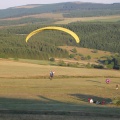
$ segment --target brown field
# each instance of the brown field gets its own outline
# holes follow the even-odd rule
[[[29,119],[29,120],[42,118],[43,119],[57,120],[55,119],[76,120],[81,119],[88,120],[86,119],[95,120],[113,120],[111,119],[117,120],[120,116],[119,107],[110,103],[114,99],[120,96],[120,89],[116,90],[115,88],[116,84],[120,84],[120,71],[110,70],[89,69],[83,68],[77,68],[63,67],[44,65],[35,64],[31,63],[27,63],[19,61],[8,60],[0,59],[0,115],[5,120],[10,120]],[[102,100],[106,101],[106,105],[101,105],[91,104],[88,102],[88,98],[92,98],[95,100],[102,101]],[[49,74],[50,70],[55,70],[55,75],[52,81],[49,78]],[[110,84],[106,84],[105,81],[109,77],[111,81]]]
[[[18,20],[23,18],[27,18],[31,17],[36,18],[48,18],[59,19],[63,19],[63,17],[61,13],[41,13],[43,14],[38,14],[25,16],[20,17],[10,18],[0,19],[0,21],[7,20]]]
[[[83,54],[81,55],[86,56],[90,55],[91,56],[91,60],[79,60],[80,63],[87,64],[88,62],[92,64],[96,64],[98,59],[102,59],[100,58],[106,56],[111,56],[112,54],[112,53],[105,51],[97,50],[97,53],[92,52],[95,51],[93,49],[83,48],[78,47],[80,48],[76,47],[70,46],[60,46],[60,48],[65,49],[70,53],[68,54],[72,54],[71,50],[75,48],[76,49],[78,54]],[[75,59],[74,62],[76,62]]]
[[[78,21],[84,22],[88,22],[92,21],[90,22],[99,21],[106,21],[107,23],[107,21],[111,22],[115,22],[120,20],[120,16],[102,16],[98,17],[89,17],[75,18],[65,18],[62,20],[54,23],[57,24],[68,24],[72,22],[77,22]]]
[[[99,58],[104,56],[108,56],[113,55],[109,52],[105,51],[97,50],[98,52],[97,53],[93,53],[93,51],[94,49],[83,48],[70,46],[59,46],[62,48],[68,50],[71,54],[72,52],[71,51],[74,47],[77,51],[77,53],[80,53],[86,56],[88,55],[92,55],[90,56],[94,58]]]
[[[72,18],[64,18],[62,13],[43,13],[41,14],[31,15],[19,17],[12,18],[0,19],[0,21],[7,20],[19,20],[19,19],[31,17],[36,18],[51,18],[59,20],[53,24],[67,24],[73,22],[82,21],[80,22],[85,22],[90,21],[88,22],[92,21],[90,22],[95,21],[106,21],[107,23],[107,21],[111,22],[115,22],[120,20],[120,16],[118,15],[111,16],[107,16],[93,17],[86,17]]]
[[[108,70],[94,69],[80,68],[64,67],[55,66],[45,65],[30,64],[30,63],[17,62],[8,60],[0,60],[0,67],[1,65],[0,76],[2,78],[29,78],[33,77],[34,78],[45,77],[49,76],[49,72],[52,70],[55,71],[55,75],[56,77],[63,76],[70,77],[68,76],[79,77],[120,77],[119,71],[115,70]]]
[[[32,8],[41,6],[43,5],[26,5],[22,6],[18,6],[13,8],[13,9],[16,8]]]

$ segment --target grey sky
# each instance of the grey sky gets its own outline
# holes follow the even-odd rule
[[[1,0],[0,5],[0,9],[5,9],[11,7],[19,6],[29,4],[46,4],[55,3],[66,2],[79,1],[84,2],[88,2],[103,3],[120,3],[120,0]]]

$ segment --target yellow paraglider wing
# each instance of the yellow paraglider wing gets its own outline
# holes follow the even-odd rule
[[[72,31],[68,29],[61,27],[49,26],[51,27],[45,27],[35,30],[29,34],[28,35],[26,38],[26,43],[29,39],[30,38],[37,33],[42,31],[45,30],[58,30],[63,31],[71,35],[76,41],[78,44],[80,42],[79,37]]]

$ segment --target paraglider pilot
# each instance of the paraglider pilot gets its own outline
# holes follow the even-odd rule
[[[54,72],[52,71],[50,71],[50,79],[51,81],[54,75]]]

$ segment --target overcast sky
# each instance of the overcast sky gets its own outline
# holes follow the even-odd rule
[[[1,0],[0,5],[0,9],[5,9],[11,7],[19,6],[29,4],[46,4],[55,3],[66,2],[79,1],[84,2],[88,2],[103,3],[120,3],[120,0]]]

